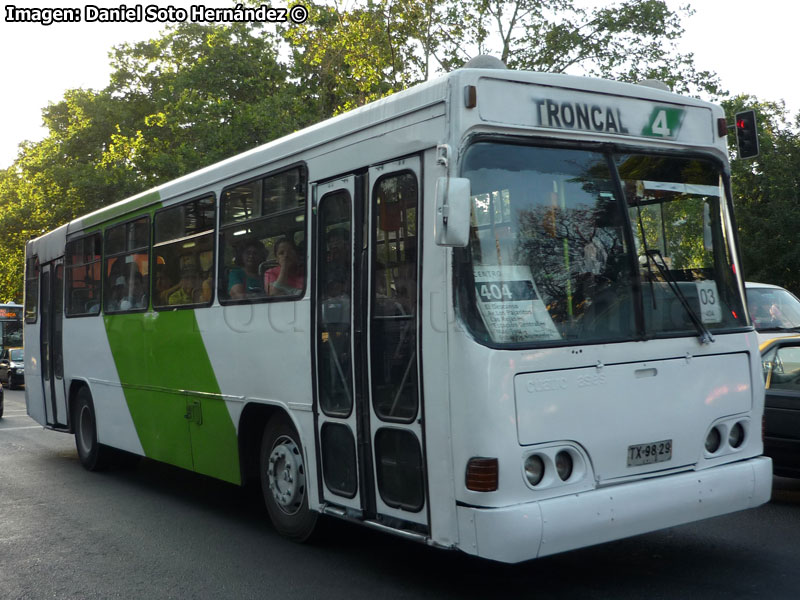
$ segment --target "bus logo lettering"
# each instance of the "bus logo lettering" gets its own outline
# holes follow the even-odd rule
[[[547,99],[534,99],[539,127],[543,127],[563,129],[575,129],[588,131],[623,134],[629,133],[622,120],[621,112],[618,108],[606,107],[594,104],[566,102],[558,102]]]
[[[533,393],[549,391],[554,391],[566,389],[568,385],[566,378],[562,377],[550,377],[552,378],[535,379],[529,380],[526,385],[529,393]]]

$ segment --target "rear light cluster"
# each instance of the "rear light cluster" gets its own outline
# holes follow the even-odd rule
[[[536,489],[542,489],[564,484],[574,483],[582,479],[586,472],[586,462],[582,455],[574,448],[570,446],[554,446],[554,447],[539,449],[523,457],[523,469],[525,479],[528,485]]]
[[[735,451],[742,447],[746,441],[749,429],[749,421],[745,419],[732,419],[716,423],[708,432],[705,441],[705,449],[707,457],[714,457]]]

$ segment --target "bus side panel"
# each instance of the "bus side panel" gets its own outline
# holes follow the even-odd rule
[[[312,404],[310,349],[310,305],[308,300],[215,307],[196,311],[198,334],[207,353],[207,359],[225,403],[218,407],[226,412],[227,426],[224,451],[235,453],[239,450],[236,444],[240,413],[247,402],[282,405],[287,411],[298,409],[310,413]],[[221,451],[215,438],[221,435],[207,430],[204,435],[209,436],[198,445],[196,435],[192,437],[196,461],[198,452],[217,453]],[[313,426],[302,436],[307,451],[313,448]],[[204,413],[204,428],[207,421]]]
[[[98,316],[63,319],[63,346],[65,377],[68,392],[72,381],[78,380],[86,381],[91,391],[97,419],[97,435],[100,443],[140,455],[144,454],[122,391],[102,318]],[[38,382],[41,389],[41,375],[37,374]]]
[[[237,440],[233,424],[224,404],[193,310],[178,310],[109,316],[104,317],[110,347],[129,410],[146,456],[235,483],[240,483]]]
[[[445,175],[445,169],[436,165],[436,153],[432,150],[425,153],[423,197],[420,203],[424,244],[422,251],[421,288],[423,292],[421,300],[421,354],[426,451],[428,478],[431,536],[439,545],[450,546],[459,543],[454,481],[460,481],[464,476],[463,465],[453,465],[449,371],[447,343],[447,323],[453,317],[448,290],[452,289],[448,259],[452,250],[436,246],[434,242],[435,190],[437,177]]]

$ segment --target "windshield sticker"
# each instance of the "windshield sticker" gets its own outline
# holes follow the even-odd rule
[[[722,310],[719,301],[719,297],[715,280],[696,281],[696,286],[701,315],[701,319],[703,323],[718,323],[722,322]]]
[[[532,277],[530,268],[526,266],[498,266],[486,268],[475,267],[475,286],[478,308],[487,329],[495,342],[520,342],[534,340],[557,340],[561,337],[540,296]]]

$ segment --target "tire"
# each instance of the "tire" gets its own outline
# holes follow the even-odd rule
[[[73,418],[76,446],[81,464],[89,471],[99,471],[107,468],[111,460],[112,454],[112,449],[97,442],[96,418],[91,393],[88,388],[84,386],[77,392],[73,413]]]
[[[9,373],[7,377],[7,388],[11,390],[15,388],[14,381],[10,372]]]
[[[260,474],[263,497],[271,520],[275,528],[282,536],[297,542],[303,542],[309,539],[314,531],[319,513],[311,511],[308,507],[308,489],[306,479],[306,470],[302,450],[297,432],[286,416],[278,415],[268,421],[263,432],[260,456]]]

